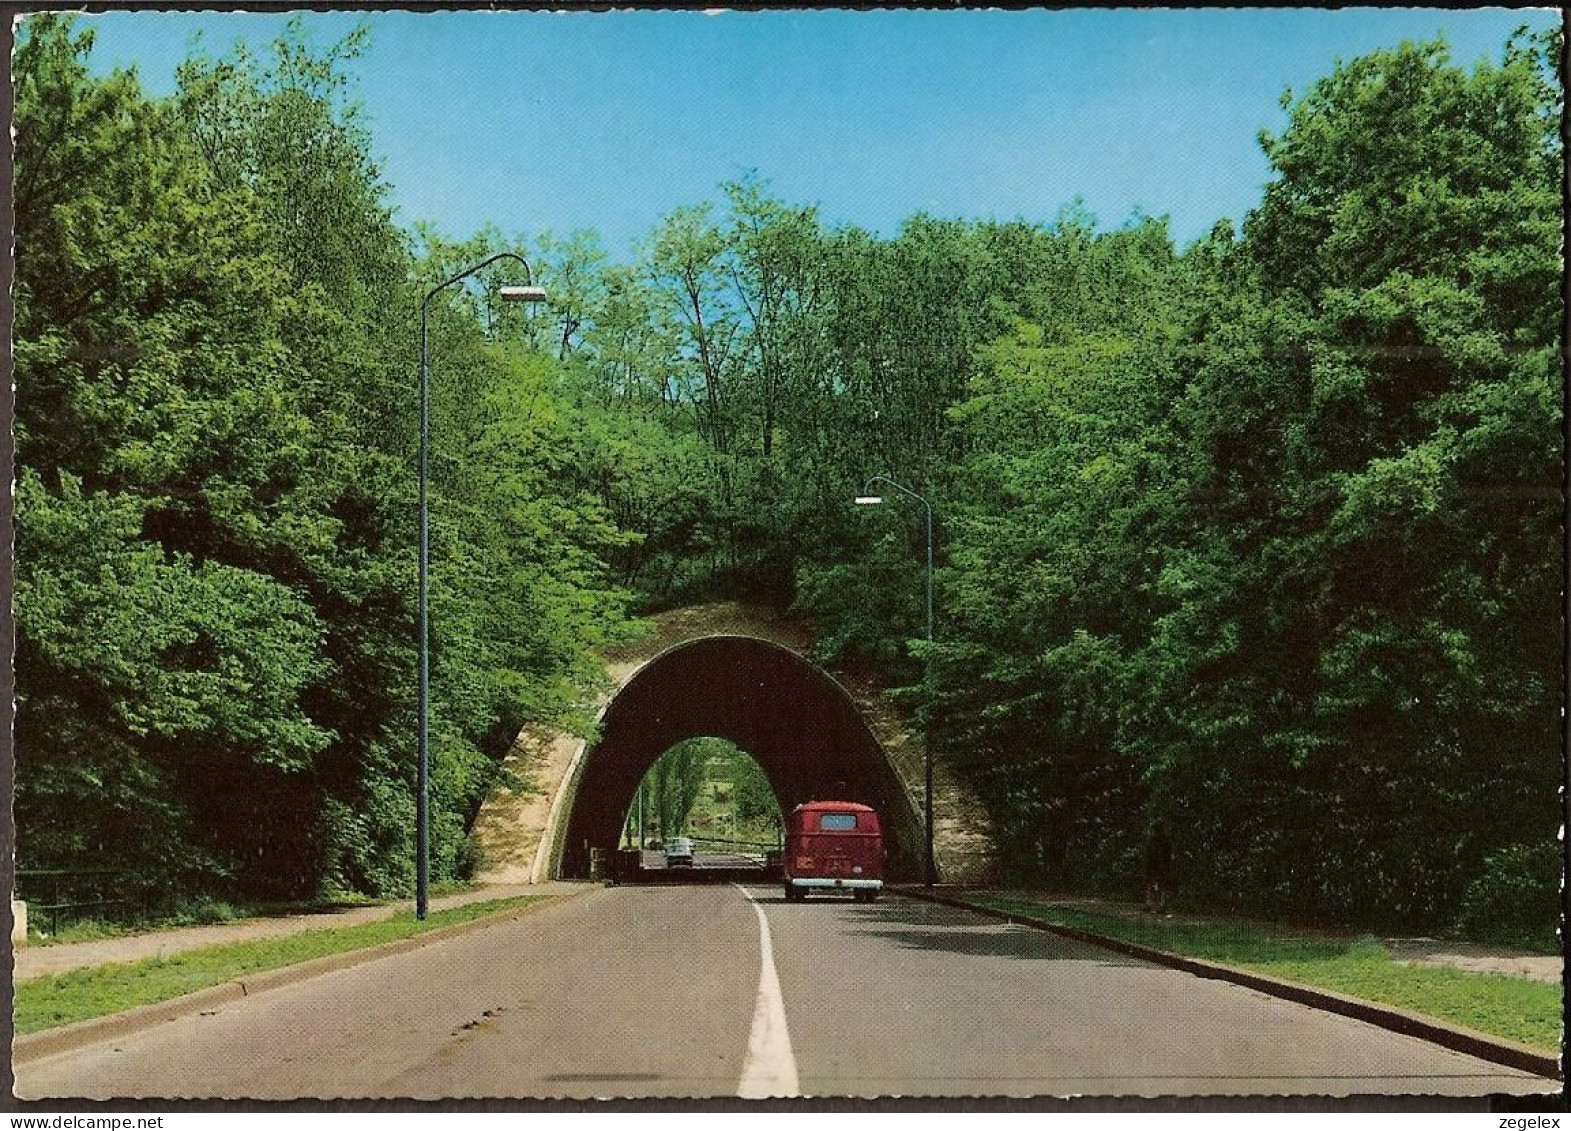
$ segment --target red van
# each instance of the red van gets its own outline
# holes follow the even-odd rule
[[[871,807],[854,802],[834,801],[811,801],[797,806],[788,818],[784,862],[784,889],[787,900],[803,900],[810,890],[850,890],[858,900],[875,900],[883,885],[885,854],[878,815]]]

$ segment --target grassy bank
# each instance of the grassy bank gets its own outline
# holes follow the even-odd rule
[[[44,925],[50,922],[48,912],[40,907],[29,924],[28,945],[33,947],[64,945],[144,934],[148,932],[243,921],[250,918],[325,913],[385,904],[392,901],[348,891],[307,900],[256,902],[241,902],[205,897],[195,897],[168,905],[155,912],[134,913],[124,918],[110,919],[90,917],[72,920],[57,929],[43,930]],[[433,883],[430,895],[437,896],[472,890],[476,885],[470,882],[449,880]]]
[[[528,895],[511,898],[483,901],[431,913],[423,923],[407,910],[382,920],[351,926],[308,931],[286,936],[210,947],[158,958],[83,969],[18,983],[15,988],[14,1031],[19,1035],[163,1001],[238,978],[334,954],[371,947],[549,899],[543,895]]]
[[[1271,936],[1237,924],[1197,924],[1081,911],[1019,897],[976,893],[966,896],[971,902],[1189,957],[1213,961],[1401,1008],[1545,1050],[1559,1050],[1562,1030],[1561,986],[1499,974],[1476,973],[1443,967],[1399,963],[1374,939],[1347,940]]]

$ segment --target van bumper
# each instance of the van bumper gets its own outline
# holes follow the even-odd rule
[[[804,878],[787,878],[786,883],[792,887],[811,889],[878,890],[884,886],[882,879],[855,878],[806,877]]]

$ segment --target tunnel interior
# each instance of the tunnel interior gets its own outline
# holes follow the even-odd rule
[[[614,852],[640,780],[661,754],[683,739],[707,736],[725,738],[748,753],[763,770],[784,814],[808,799],[854,800],[873,806],[882,816],[890,879],[913,879],[920,871],[921,833],[919,820],[885,752],[847,693],[827,674],[786,647],[750,637],[716,635],[675,646],[640,669],[614,696],[601,718],[600,738],[585,749],[566,827],[558,874],[564,878],[588,877],[591,848]]]

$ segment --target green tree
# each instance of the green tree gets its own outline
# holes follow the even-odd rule
[[[667,841],[686,832],[689,816],[706,780],[707,764],[711,740],[699,738],[681,741],[662,754],[646,773],[643,782],[649,814],[655,822],[660,837]]]
[[[1151,670],[1160,681],[1142,730],[1163,742],[1148,771],[1208,847],[1194,881],[1224,898],[1436,926],[1454,916],[1463,889],[1495,850],[1552,839],[1555,731],[1562,674],[1555,625],[1557,479],[1560,460],[1558,247],[1560,156],[1551,43],[1521,44],[1471,74],[1450,64],[1442,45],[1408,45],[1349,62],[1292,104],[1288,131],[1264,143],[1280,174],[1247,224],[1238,265],[1254,285],[1216,302],[1188,359],[1187,391],[1174,416],[1189,453],[1190,537],[1165,570],[1178,606],[1164,620]]]
[[[92,38],[56,16],[28,22],[17,52],[17,224],[18,542],[18,814],[27,862],[82,867],[123,856],[149,881],[166,886],[233,873],[268,877],[278,888],[310,883],[317,844],[274,804],[308,778],[333,734],[305,709],[309,683],[326,672],[315,646],[321,622],[288,578],[253,567],[281,546],[330,544],[334,525],[300,481],[319,434],[291,392],[298,374],[279,334],[291,306],[275,262],[252,243],[257,204],[247,193],[216,184],[167,105],[147,101],[129,74],[93,79],[83,63]],[[127,797],[140,788],[156,797],[145,836],[128,821]],[[96,622],[107,630],[96,642],[81,633]]]
[[[25,861],[68,866],[127,860],[155,886],[244,895],[306,895],[323,888],[400,891],[412,874],[414,327],[423,276],[443,277],[449,260],[492,245],[491,232],[456,248],[429,237],[427,262],[417,264],[390,218],[343,70],[363,45],[359,33],[320,53],[293,24],[264,64],[240,47],[228,59],[189,61],[175,98],[148,100],[128,74],[95,80],[84,64],[92,39],[55,16],[29,21],[18,50],[18,433],[23,471],[18,513],[19,739],[28,747],[18,778]],[[532,349],[537,324],[494,312],[482,288],[443,296],[434,306],[433,342],[442,359],[436,397],[434,815],[436,875],[459,875],[468,864],[466,827],[524,722],[586,726],[593,649],[621,633],[621,604],[602,559],[624,544],[600,501],[575,484],[556,366]],[[153,794],[145,836],[131,829],[127,800],[139,789]],[[71,627],[102,625],[96,642]]]

